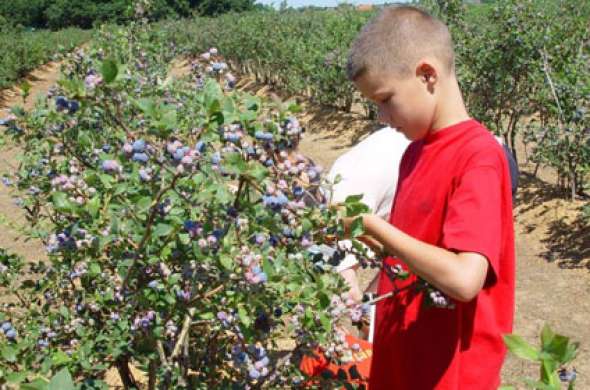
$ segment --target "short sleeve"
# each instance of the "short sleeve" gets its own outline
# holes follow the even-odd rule
[[[486,280],[486,285],[494,284],[499,271],[502,230],[501,218],[502,214],[502,181],[499,167],[491,165],[471,167],[463,174],[449,200],[447,212],[443,225],[443,239],[442,244],[446,249],[458,252],[473,252],[478,253],[486,257],[491,267]]]

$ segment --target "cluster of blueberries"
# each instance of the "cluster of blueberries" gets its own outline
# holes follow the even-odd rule
[[[262,346],[250,345],[247,348],[245,352],[241,345],[235,345],[232,349],[232,353],[234,361],[238,365],[247,367],[249,378],[255,380],[267,376],[269,372],[268,367],[270,360],[267,355],[266,351]]]
[[[0,332],[5,335],[7,339],[13,341],[15,340],[17,336],[17,332],[16,331],[13,327],[11,323],[12,322],[6,321],[0,326]]]
[[[72,114],[78,111],[80,107],[80,103],[78,101],[74,100],[68,100],[66,97],[62,96],[57,96],[55,100],[56,106],[57,111],[60,112],[66,111],[70,114]]]
[[[152,325],[155,321],[156,317],[155,313],[152,309],[145,314],[146,315],[141,315],[135,318],[132,326],[131,327],[132,330],[139,330],[143,329],[145,330],[151,327]]]

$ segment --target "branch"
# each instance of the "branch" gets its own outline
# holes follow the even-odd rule
[[[151,206],[151,211],[146,224],[146,229],[144,235],[141,240],[137,250],[141,251],[143,247],[151,235],[151,229],[154,222],[157,211],[157,206],[164,195],[167,192],[175,186],[176,182],[180,176],[177,173],[173,178],[171,182],[168,186],[161,188]],[[129,277],[131,273],[131,270],[135,265],[137,261],[137,257],[135,257],[132,264],[129,268],[124,280],[122,284],[122,289],[126,288]]]
[[[170,358],[171,360],[175,359],[178,355],[183,344],[185,337],[186,337],[191,324],[191,319],[194,314],[195,310],[194,308],[190,308],[188,314],[185,316],[183,326],[178,339],[175,345]]]

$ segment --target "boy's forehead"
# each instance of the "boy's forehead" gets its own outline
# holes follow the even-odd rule
[[[391,73],[383,72],[367,72],[355,80],[355,84],[362,94],[368,98],[394,92],[395,88],[401,81]]]

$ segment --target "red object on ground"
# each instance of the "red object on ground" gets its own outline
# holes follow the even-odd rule
[[[359,349],[352,354],[353,358],[351,362],[341,365],[337,365],[328,361],[321,351],[317,350],[315,356],[304,356],[301,361],[300,366],[300,370],[305,374],[312,378],[321,376],[325,371],[329,371],[334,377],[338,377],[340,369],[345,373],[350,383],[356,385],[364,385],[367,390],[371,363],[372,353],[372,344],[365,340],[346,334],[346,341],[351,348],[354,344],[358,344]]]
[[[424,294],[413,289],[402,291],[397,296],[378,302],[370,383],[372,390],[488,390],[497,389],[500,384],[500,372],[506,351],[502,335],[512,331],[514,307],[514,239],[512,209],[511,179],[504,151],[488,130],[474,120],[469,120],[427,135],[424,140],[413,142],[408,148],[401,163],[398,186],[390,221],[397,228],[420,241],[456,252],[474,252],[484,255],[490,264],[484,287],[471,302],[455,302],[455,309],[423,307]],[[400,289],[415,281],[415,276],[393,282],[381,271],[378,295],[393,291],[394,286]],[[383,267],[398,265],[408,268],[397,258],[387,258]]]

